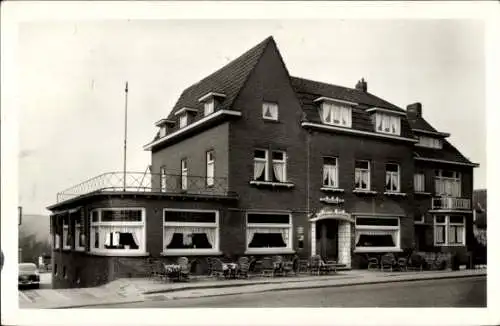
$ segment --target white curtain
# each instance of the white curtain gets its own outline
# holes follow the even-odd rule
[[[166,248],[171,242],[173,238],[175,232],[175,228],[169,227],[164,227],[165,231],[164,232],[164,248]]]
[[[279,182],[284,182],[285,180],[284,172],[285,168],[285,163],[283,162],[273,162],[273,167],[274,173],[276,177]]]
[[[109,245],[111,244],[111,237],[113,237],[113,245],[117,245],[117,239],[119,242],[119,237],[115,236],[115,232],[124,233],[130,233],[132,236],[134,241],[139,248],[137,250],[144,250],[144,238],[143,234],[144,226],[140,225],[139,226],[121,225],[117,225],[115,226],[100,226],[99,228],[100,244]]]
[[[357,230],[356,233],[356,245],[359,241],[359,239],[361,235],[370,235],[375,236],[390,235],[392,238],[394,245],[397,246],[398,242],[398,238],[399,232],[396,230]]]
[[[284,228],[275,228],[255,227],[247,227],[247,246],[251,243],[256,233],[263,234],[274,234],[276,233],[281,234],[282,237],[284,242],[288,245],[289,233],[289,229],[288,227]]]
[[[337,186],[336,183],[336,166],[328,164],[327,164],[323,166],[323,175],[324,185],[335,187]]]
[[[457,243],[463,243],[464,227],[458,227],[456,228],[457,236]]]
[[[438,243],[444,243],[444,236],[443,238],[444,233],[443,231],[445,227],[444,225],[436,225],[435,228],[435,242]]]
[[[256,180],[262,177],[262,173],[263,174],[265,169],[266,163],[262,161],[254,160],[254,180]]]
[[[323,122],[330,122],[331,120],[331,115],[330,117],[331,111],[331,106],[329,104],[325,103],[324,103],[322,107],[322,116]]]
[[[206,234],[208,241],[213,249],[216,242],[216,227],[207,227],[185,226],[166,226],[165,229],[164,247],[168,246],[172,240],[174,234],[179,233],[183,235],[183,245],[192,245],[192,233],[202,233]]]

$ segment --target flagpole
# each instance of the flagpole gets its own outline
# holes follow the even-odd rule
[[[125,118],[124,139],[124,160],[123,165],[124,163],[123,170],[123,190],[126,191],[126,168],[127,148],[127,115],[128,107],[128,82],[127,80],[125,87]]]

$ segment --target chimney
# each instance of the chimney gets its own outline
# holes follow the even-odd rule
[[[407,106],[407,111],[408,115],[410,115],[414,117],[421,117],[422,115],[422,104],[418,102],[416,103],[414,103]]]
[[[365,92],[367,92],[367,83],[364,79],[363,77],[362,79],[358,81],[355,87],[358,90]]]

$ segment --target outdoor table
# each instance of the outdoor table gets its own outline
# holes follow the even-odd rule
[[[178,279],[180,278],[181,266],[176,264],[166,264],[164,265],[165,271],[166,273],[169,278],[174,278],[171,276],[173,276]]]

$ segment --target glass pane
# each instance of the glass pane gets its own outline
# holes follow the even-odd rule
[[[105,249],[139,249],[137,242],[135,240],[134,235],[130,232],[111,232],[106,234]],[[127,246],[127,248],[124,247]]]
[[[367,247],[395,247],[395,243],[394,243],[392,235],[389,234],[385,235],[375,235],[361,234],[357,243],[356,242],[356,246]]]
[[[92,211],[92,222],[98,222],[98,211]]]
[[[216,223],[216,212],[202,212],[180,211],[164,211],[164,222],[182,222],[203,223]]]
[[[386,171],[391,172],[398,172],[398,164],[391,163],[387,163],[386,166]]]
[[[101,210],[101,222],[115,222],[119,221],[124,222],[142,222],[142,210]]]
[[[250,214],[252,213],[248,214],[248,223],[278,223],[289,224],[289,215],[281,214]]]
[[[369,167],[369,162],[367,161],[356,161],[355,164],[355,168],[358,169],[368,169]]]
[[[458,223],[462,224],[464,221],[464,220],[463,216],[450,216],[450,223]]]
[[[398,219],[396,218],[378,218],[374,217],[374,218],[363,217],[359,217],[357,218],[356,219],[356,225],[378,226],[398,226]]]
[[[266,157],[266,151],[264,150],[255,150],[254,153],[254,157],[256,158],[260,158],[265,159]]]
[[[284,153],[282,152],[273,151],[272,154],[272,159],[275,160],[283,160],[284,158]]]
[[[335,166],[337,162],[337,159],[333,157],[324,157],[323,160],[323,164],[326,165],[333,165]]]
[[[446,217],[444,216],[436,216],[435,219],[436,219],[436,223],[445,223],[445,221]]]
[[[212,249],[210,242],[206,233],[193,233],[187,229],[186,232],[176,232],[174,233],[170,242],[166,247],[168,249]]]
[[[280,232],[274,233],[259,233],[254,233],[251,241],[249,244],[249,248],[269,248],[286,247],[286,244],[281,233]]]

